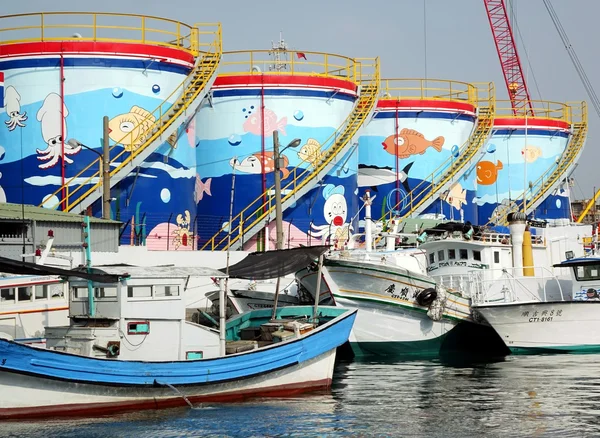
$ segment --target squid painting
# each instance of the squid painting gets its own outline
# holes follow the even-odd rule
[[[22,113],[20,104],[21,96],[13,86],[8,86],[5,90],[4,95],[5,109],[9,119],[4,122],[6,124],[9,131],[13,131],[17,127],[25,127],[25,122],[28,118],[26,111]]]

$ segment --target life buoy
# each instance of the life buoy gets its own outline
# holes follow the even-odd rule
[[[437,297],[437,292],[435,288],[428,288],[422,290],[418,292],[415,298],[418,305],[425,307],[429,307],[433,303]]]

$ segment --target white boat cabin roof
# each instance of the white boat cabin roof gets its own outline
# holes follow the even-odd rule
[[[132,278],[137,279],[150,278],[185,278],[189,276],[194,277],[207,277],[224,278],[228,277],[225,273],[216,269],[204,267],[188,267],[166,266],[152,266],[114,265],[97,265],[93,267],[112,275],[123,275],[127,274]]]

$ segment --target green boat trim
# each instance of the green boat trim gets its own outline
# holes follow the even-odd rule
[[[585,345],[554,346],[550,347],[508,347],[513,355],[518,355],[548,354],[588,354],[600,352],[600,344],[589,344]]]
[[[433,339],[420,341],[394,342],[351,342],[350,345],[356,358],[375,356],[392,356],[395,358],[431,358],[439,356],[441,347],[447,333]]]

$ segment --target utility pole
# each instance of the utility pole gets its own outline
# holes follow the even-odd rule
[[[280,170],[281,166],[280,160],[279,143],[278,132],[276,129],[273,133],[274,168],[275,194],[276,236],[276,249],[278,250],[283,249],[283,230],[282,215],[281,192],[281,177]]]
[[[111,208],[110,189],[110,176],[109,153],[109,120],[108,116],[103,116],[103,143],[102,164],[103,176],[102,174],[103,194],[103,219],[110,219],[111,215],[110,208]]]

